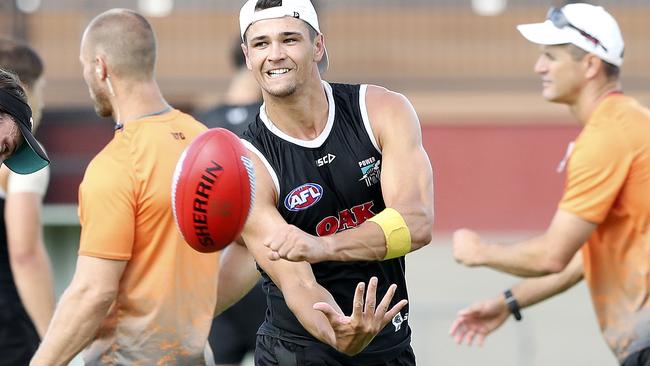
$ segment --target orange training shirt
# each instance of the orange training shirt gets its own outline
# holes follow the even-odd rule
[[[600,326],[607,343],[621,362],[629,355],[650,346],[650,111],[642,106],[633,98],[622,95],[610,95],[599,104],[576,141],[569,165],[565,194],[560,204],[560,208],[599,225],[582,249],[585,278],[588,284]]]
[[[185,147],[206,128],[188,115],[175,109],[161,115],[151,116],[127,123],[89,164],[79,190],[79,214],[82,227],[79,255],[116,260],[128,261],[119,285],[119,292],[95,338],[84,352],[85,365],[204,365],[204,352],[216,302],[218,266],[219,254],[203,254],[196,251],[183,241],[174,221],[171,204],[172,177],[176,163]]]

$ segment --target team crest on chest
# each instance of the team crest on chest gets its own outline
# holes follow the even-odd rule
[[[284,204],[289,211],[299,211],[307,209],[317,203],[323,197],[323,188],[319,184],[313,183],[306,183],[294,189],[285,197]]]
[[[372,186],[380,181],[381,167],[380,169],[381,160],[377,160],[375,157],[371,157],[362,161],[358,162],[361,172],[362,176],[358,181],[364,181],[368,187]]]

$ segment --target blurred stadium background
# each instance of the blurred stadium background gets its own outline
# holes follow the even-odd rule
[[[414,347],[421,365],[462,365],[478,363],[488,365],[615,365],[615,361],[600,337],[586,289],[582,284],[559,298],[525,312],[522,324],[509,323],[480,349],[457,348],[446,334],[457,310],[476,299],[494,295],[514,282],[513,278],[485,270],[465,270],[453,262],[449,246],[449,231],[462,225],[488,232],[496,239],[514,239],[545,228],[560,197],[564,176],[554,171],[568,144],[580,130],[565,107],[548,104],[541,98],[539,78],[531,71],[539,51],[516,33],[515,24],[541,21],[550,5],[563,5],[563,1],[517,0],[320,0],[317,4],[332,66],[323,77],[332,82],[371,82],[406,94],[413,102],[422,122],[425,146],[433,164],[436,184],[436,223],[433,230],[436,244],[410,256],[408,274],[412,293],[411,324],[414,330]],[[38,135],[52,157],[52,176],[45,207],[46,241],[56,269],[58,292],[65,288],[73,271],[79,231],[76,215],[77,189],[87,163],[112,136],[112,122],[95,116],[81,73],[78,57],[81,33],[92,17],[111,7],[126,7],[142,11],[151,20],[159,40],[158,80],[166,97],[177,108],[190,112],[206,108],[219,101],[232,71],[227,58],[233,41],[238,37],[238,11],[242,0],[0,0],[0,36],[28,41],[42,56],[46,65],[46,110]],[[618,19],[627,44],[622,78],[625,91],[649,105],[648,39],[650,4],[647,0],[589,1],[604,6]]]

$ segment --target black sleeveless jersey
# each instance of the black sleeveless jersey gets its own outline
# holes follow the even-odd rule
[[[275,127],[262,108],[256,120],[244,134],[248,147],[261,158],[270,174],[279,193],[277,209],[286,221],[310,234],[322,236],[354,228],[385,208],[380,184],[381,154],[371,129],[365,105],[366,85],[329,84],[323,81],[329,104],[329,117],[324,131],[315,140],[305,141],[290,137]],[[400,300],[408,298],[405,277],[405,261],[402,257],[384,261],[354,262],[325,262],[311,265],[318,283],[331,293],[346,315],[351,315],[355,288],[358,282],[366,282],[373,276],[378,277],[378,302],[393,282],[398,286],[391,306]],[[317,341],[302,326],[287,306],[281,292],[261,268],[268,305],[265,321],[258,332],[301,344]],[[337,353],[347,364],[359,364],[372,360],[388,360],[402,352],[410,343],[410,329],[407,322],[409,309],[407,305],[381,332],[363,352],[353,358]]]

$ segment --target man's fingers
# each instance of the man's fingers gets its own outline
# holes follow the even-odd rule
[[[383,315],[384,312],[386,312],[391,302],[397,287],[397,285],[393,284],[389,287],[389,288],[386,293],[377,307],[376,314]]]
[[[456,331],[454,338],[455,343],[459,345],[462,344],[462,341],[467,330],[464,326],[460,326]]]
[[[356,288],[354,297],[353,302],[353,310],[351,316],[351,318],[360,317],[363,311],[363,298],[365,290],[365,283],[363,282],[359,282]]]
[[[376,293],[378,281],[377,277],[372,277],[369,282],[367,291],[366,295],[364,312],[371,314],[374,314],[375,310],[376,302]]]
[[[464,318],[460,317],[457,317],[450,327],[449,331],[449,335],[453,336],[453,334],[454,336],[459,329],[459,328],[464,322]]]
[[[338,323],[340,319],[341,315],[329,304],[325,302],[318,302],[313,305],[313,309],[322,312],[328,319],[330,323]]]
[[[468,346],[471,346],[473,342],[476,335],[476,330],[474,329],[470,329],[466,335],[465,338],[466,342]]]
[[[387,323],[391,321],[407,304],[408,302],[407,300],[403,299],[394,306],[383,317],[384,322]]]
[[[268,255],[269,260],[274,261],[280,260],[281,258],[278,252],[271,250]]]

